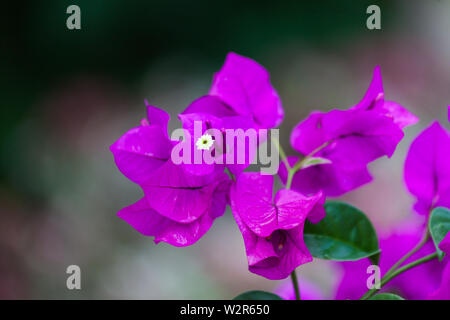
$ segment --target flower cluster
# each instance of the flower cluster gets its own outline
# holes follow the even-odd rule
[[[261,275],[269,279],[284,279],[299,265],[312,261],[312,257],[303,241],[303,228],[306,218],[313,222],[318,222],[324,217],[325,213],[323,206],[325,200],[322,191],[308,197],[292,190],[282,189],[278,191],[273,200],[273,176],[262,176],[258,173],[251,172],[242,174],[232,187],[230,196],[231,200],[231,208],[235,219],[243,236],[248,257],[249,271]]]
[[[411,144],[405,163],[404,172],[405,181],[408,191],[418,199],[413,208],[420,214],[425,215],[428,221],[430,213],[434,208],[441,207],[450,208],[450,168],[448,164],[450,157],[450,135],[438,122],[434,122],[431,126],[425,129]],[[450,265],[446,256],[443,262],[433,261],[415,268],[408,272],[397,277],[386,286],[383,290],[394,290],[409,299],[450,299]],[[409,222],[405,222],[400,228],[387,237],[380,239],[380,246],[383,252],[380,264],[381,270],[386,270],[415,246],[420,240],[422,225],[413,225]],[[364,281],[366,277],[366,268],[372,263],[367,259],[354,262],[347,262],[341,263],[344,271],[340,284],[337,289],[336,299],[354,299],[359,297],[365,292]],[[432,253],[436,250],[432,241],[426,241],[423,246],[403,262],[408,263]],[[439,244],[439,248],[446,253],[450,253],[450,232],[443,239]],[[441,278],[442,273],[442,282],[440,286]]]
[[[405,162],[404,178],[408,189],[417,199],[414,209],[419,213],[427,216],[427,221],[430,220],[429,216],[431,211],[438,207],[450,208],[450,167],[449,163],[450,155],[450,133],[441,126],[438,122],[434,122],[419,135],[412,143]],[[429,294],[428,299],[450,299],[450,263],[444,261],[446,264],[445,270],[436,274],[442,274],[442,279],[440,287],[435,291]],[[445,236],[438,244],[439,249],[450,255],[450,232],[447,232]]]
[[[170,140],[167,133],[167,128],[169,117],[163,110],[147,105],[147,117],[141,121],[141,125],[130,130],[110,147],[120,171],[131,180],[140,185],[144,192],[145,197],[136,203],[121,210],[118,215],[139,231],[145,235],[154,236],[156,243],[163,241],[176,246],[185,246],[194,243],[206,233],[215,219],[223,214],[225,210],[229,185],[228,178],[225,173],[217,171],[201,176],[192,175],[183,166],[179,166],[173,163],[170,156],[172,148],[179,142]]]
[[[326,113],[316,111],[311,113],[308,118],[298,124],[293,130],[291,136],[291,144],[294,150],[298,151],[303,157],[308,156],[322,157],[330,161],[295,172],[292,182],[292,189],[307,193],[321,190],[328,196],[339,196],[360,186],[371,181],[371,176],[367,169],[367,163],[385,155],[389,157],[393,154],[399,141],[403,138],[402,128],[416,123],[419,119],[397,103],[385,100],[381,77],[380,68],[375,67],[373,79],[363,99],[356,105],[346,110],[332,110]],[[281,166],[279,175],[283,181],[287,181],[287,172],[285,166]],[[294,165],[299,161],[299,157],[288,157],[289,164]]]
[[[305,226],[320,223],[326,216],[325,197],[339,196],[371,181],[368,164],[383,156],[391,157],[403,136],[403,128],[416,123],[419,119],[398,103],[385,99],[380,68],[375,68],[372,81],[362,100],[350,108],[324,112],[314,111],[292,130],[290,141],[298,156],[286,157],[278,144],[282,162],[277,173],[284,187],[274,192],[274,176],[243,171],[248,167],[261,139],[249,150],[242,150],[246,155],[244,162],[196,163],[176,163],[171,155],[184,151],[183,156],[193,159],[210,150],[218,157],[229,156],[230,146],[219,141],[214,132],[224,133],[228,130],[266,129],[275,128],[281,124],[284,114],[280,98],[270,82],[269,73],[254,60],[229,52],[223,67],[215,74],[208,94],[195,100],[178,116],[185,137],[180,140],[168,136],[169,114],[147,103],[147,115],[138,126],[128,131],[110,147],[118,168],[123,174],[142,188],[144,196],[140,201],[119,211],[119,216],[144,235],[153,236],[156,243],[162,241],[175,246],[186,246],[194,244],[209,230],[215,219],[223,215],[228,203],[243,238],[250,271],[269,279],[284,279],[299,266],[312,261],[313,257],[304,238]],[[434,123],[413,142],[405,164],[405,179],[408,189],[418,199],[414,209],[425,215],[438,206],[450,207],[450,136],[438,123]],[[381,266],[390,265],[392,258],[412,246],[418,232],[396,235],[381,240],[382,259]],[[369,264],[369,259],[354,258],[360,265],[345,261],[344,266],[350,272],[338,291],[337,298],[353,298],[364,293],[360,287],[366,282],[358,280],[357,290],[352,286],[362,263]],[[330,257],[330,250],[336,245],[325,242],[324,238],[314,244],[318,256]],[[442,287],[433,294],[439,297],[448,292],[450,271],[445,271]],[[448,234],[440,245],[441,250],[448,252],[450,248],[450,238]],[[354,253],[355,257],[368,257],[374,253],[367,248]],[[187,154],[183,146],[189,146],[194,152]],[[392,285],[402,286],[400,277]],[[427,251],[432,252],[433,248],[430,242]],[[343,248],[339,254],[347,254]]]
[[[283,118],[283,111],[280,98],[271,85],[268,72],[261,66],[252,60],[230,52],[222,69],[215,74],[209,94],[192,102],[179,116],[183,129],[192,134],[193,139],[180,141],[171,140],[167,132],[169,116],[165,111],[147,104],[147,117],[141,121],[139,126],[128,131],[110,147],[117,166],[123,174],[142,188],[145,197],[136,203],[119,211],[118,215],[144,235],[155,237],[155,242],[163,241],[175,246],[188,246],[199,240],[209,229],[216,218],[223,215],[228,201],[231,181],[228,175],[224,173],[225,165],[209,164],[175,164],[171,156],[173,150],[187,143],[195,146],[193,150],[200,152],[211,147],[212,141],[206,130],[213,128],[223,131],[226,129],[271,128],[280,124]],[[226,164],[226,168],[237,177],[251,162]],[[202,126],[201,136],[194,136],[193,127],[197,120]],[[203,138],[205,146],[198,147]]]

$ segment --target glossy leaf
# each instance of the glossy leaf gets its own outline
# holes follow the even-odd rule
[[[369,257],[369,261],[370,260],[372,264],[377,265],[379,265],[380,255],[381,257],[381,251],[378,251],[377,253]]]
[[[304,240],[312,256],[322,259],[341,261],[353,261],[368,257],[372,257],[377,258],[377,254],[380,252],[376,233],[374,227],[366,216],[358,209],[348,204],[340,202],[327,202],[325,205],[326,217],[316,224],[306,222],[304,230]]]
[[[430,217],[429,222],[429,230],[437,250],[440,261],[444,257],[445,253],[440,250],[438,246],[443,239],[450,230],[450,210],[442,207],[438,207],[433,210]]]
[[[240,294],[233,299],[234,300],[283,300],[282,298],[277,295],[273,293],[267,292],[266,291],[252,290],[253,291],[248,291]]]
[[[371,297],[369,300],[405,300],[405,299],[398,295],[390,293],[379,293],[381,294],[377,294]]]

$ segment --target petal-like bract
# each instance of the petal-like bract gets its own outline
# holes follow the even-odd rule
[[[256,234],[261,237],[268,237],[276,230],[283,229],[285,230],[294,228],[303,223],[315,206],[323,197],[321,192],[309,197],[307,197],[297,192],[290,190],[282,189],[277,192],[273,201],[273,176],[267,175],[261,175],[258,173],[249,172],[242,175],[232,190],[231,196],[234,202],[234,209],[248,227]]]
[[[305,156],[312,154],[330,161],[329,163],[325,163],[306,168],[297,172],[294,176],[292,189],[305,193],[317,192],[322,189],[327,196],[338,196],[370,181],[371,177],[367,169],[367,164],[376,159],[385,155],[389,157],[393,154],[397,145],[404,135],[401,129],[389,118],[373,111],[359,110],[333,110],[327,113],[314,112],[309,117],[294,128],[291,135],[291,143],[294,149]],[[282,164],[280,168],[280,178],[285,181],[286,177],[286,171]]]
[[[312,261],[312,257],[303,241],[303,229],[306,218],[310,216],[315,223],[325,216],[320,207],[325,203],[321,191],[309,198],[295,191],[283,189],[278,191],[273,199],[273,176],[263,175],[253,172],[248,172],[241,175],[231,189],[230,197],[233,215],[243,236],[250,271],[270,279],[281,279],[286,277],[299,265]]]
[[[428,214],[433,207],[442,206],[450,208],[450,167],[449,163],[450,155],[450,138],[449,134],[438,122],[434,122],[431,126],[426,129],[412,142],[405,162],[404,173],[404,177],[407,188],[417,199],[415,206],[416,211],[423,214]]]
[[[450,232],[448,232],[444,238],[440,243],[439,246],[439,248],[447,254],[450,255]]]
[[[450,300],[450,262],[448,262],[443,272],[442,273],[442,278],[440,287],[434,292],[433,293],[429,295],[428,299],[433,300]]]
[[[175,221],[182,223],[189,223],[195,221],[207,211],[211,205],[212,196],[219,183],[228,180],[228,176],[222,172],[216,172],[212,174],[199,176],[188,173],[183,166],[174,164],[169,160],[165,164],[155,171],[150,180],[145,184],[142,187],[148,199],[149,205],[160,214]]]
[[[170,157],[172,144],[167,135],[167,123],[169,119],[168,114],[161,110],[154,107],[148,106],[148,114],[149,118],[146,119],[145,124],[132,129],[127,132],[112,145],[110,149],[114,156],[116,164],[119,169],[124,175],[137,184],[145,183],[153,172],[167,161]]]
[[[419,119],[405,108],[396,102],[390,101],[386,101],[384,98],[384,93],[381,73],[380,66],[375,67],[372,81],[363,99],[355,106],[352,108],[357,109],[373,110],[377,112],[393,119],[394,123],[398,125],[401,128],[417,123]]]
[[[244,116],[231,113],[216,97],[209,96],[205,96],[193,102],[179,117],[183,125],[183,128],[188,131],[190,136],[192,145],[204,134],[213,134],[215,141],[213,145],[214,151],[209,153],[214,154],[215,160],[220,160],[212,165],[203,160],[204,156],[202,150],[193,150],[191,157],[193,164],[186,166],[188,170],[195,174],[208,174],[217,169],[217,162],[222,168],[224,164],[236,177],[255,160],[259,138],[258,133],[255,129],[256,126],[252,117],[248,115]],[[202,161],[194,164],[195,157]],[[210,110],[206,107],[211,104]]]
[[[185,224],[177,222],[160,215],[148,205],[146,197],[136,203],[119,211],[118,215],[138,231],[147,236],[155,236],[154,241],[157,243],[161,241],[168,243],[175,246],[185,246],[194,243],[200,239],[212,225],[213,220],[211,216],[206,214],[201,217],[194,222]]]
[[[210,206],[195,220],[188,223],[182,223],[166,217],[160,214],[150,206],[147,198],[143,198],[136,203],[123,209],[118,212],[118,216],[128,222],[134,228],[141,233],[147,236],[154,236],[155,244],[162,241],[178,247],[191,245],[199,240],[210,228],[215,218],[223,215],[226,205],[226,198],[228,193],[227,184],[225,183],[215,189],[210,202]]]
[[[416,123],[418,118],[396,102],[385,100],[380,68],[375,67],[373,79],[363,99],[355,106],[347,110],[332,110],[326,113],[314,111],[295,127],[291,134],[291,144],[295,150],[304,156],[311,156],[323,158],[326,162],[302,169],[295,174],[292,183],[292,189],[305,193],[316,192],[321,189],[327,196],[339,196],[370,181],[371,177],[367,169],[367,165],[374,160],[385,155],[389,157],[393,154],[399,142],[403,137],[402,128]],[[286,181],[286,168],[281,164],[279,174],[282,180]]]
[[[284,115],[280,98],[270,82],[270,77],[268,72],[263,67],[253,60],[231,52],[227,56],[225,62],[220,71],[215,74],[209,94],[218,97],[240,115],[252,115],[257,125],[261,128],[272,128],[278,126],[283,119]]]
[[[182,142],[171,141],[168,136],[167,129],[169,115],[162,110],[147,104],[147,117],[141,121],[141,126],[131,129],[110,147],[115,159],[116,163],[121,172],[131,180],[141,186],[146,196],[138,202],[119,211],[118,215],[144,235],[153,236],[156,243],[163,241],[176,246],[186,246],[195,243],[208,231],[215,219],[224,213],[229,197],[230,180],[222,170],[209,166],[207,174],[199,175],[191,174],[188,164],[175,164],[171,157],[172,150],[177,144]]]

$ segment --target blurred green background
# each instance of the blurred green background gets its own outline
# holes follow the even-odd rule
[[[176,115],[194,99],[207,93],[214,72],[220,68],[228,52],[233,51],[252,58],[264,65],[271,74],[272,83],[282,98],[286,116],[280,131],[282,143],[288,150],[290,130],[313,109],[347,108],[357,103],[369,85],[374,66],[381,65],[387,99],[401,103],[422,118],[419,124],[406,130],[406,135],[392,159],[381,159],[370,165],[375,181],[347,195],[343,199],[359,207],[368,214],[380,232],[387,232],[402,220],[414,217],[411,208],[413,201],[403,185],[403,164],[409,143],[434,118],[448,127],[446,111],[450,101],[450,0],[413,1],[189,1],[49,0],[42,1],[10,2],[1,10],[0,91],[0,298],[80,299],[134,298],[138,299],[231,298],[243,290],[254,289],[273,290],[281,284],[249,273],[241,236],[229,212],[215,223],[205,237],[192,247],[177,248],[164,244],[154,245],[151,239],[141,235],[116,216],[117,211],[139,199],[143,193],[116,170],[109,147],[125,131],[138,123],[145,113],[144,99],[172,113],[171,128],[178,127]],[[340,270],[322,260],[299,268],[300,277],[314,284],[324,297],[331,298]],[[66,289],[66,267],[72,264],[80,265],[82,272],[82,291]],[[381,6],[382,30],[368,30],[366,9],[371,3]],[[81,7],[81,30],[68,30],[66,9],[71,3]]]

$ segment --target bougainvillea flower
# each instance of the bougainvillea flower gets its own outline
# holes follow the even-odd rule
[[[141,124],[144,125],[158,125],[162,127],[162,131],[168,136],[167,131],[168,133],[168,125],[170,118],[169,114],[163,110],[149,104],[147,100],[145,100],[146,107],[147,111],[147,117],[141,120]]]
[[[442,274],[442,278],[440,287],[428,297],[428,299],[437,300],[450,300],[450,262],[448,262]],[[448,255],[450,255],[450,233],[449,231],[439,245],[439,248],[443,251]]]
[[[188,246],[199,240],[209,229],[216,218],[222,216],[225,210],[228,197],[230,182],[228,178],[224,173],[201,177],[191,176],[186,173],[181,166],[175,165],[168,161],[153,173],[151,181],[143,186],[146,196],[136,203],[119,211],[118,215],[138,231],[147,236],[154,236],[156,243],[163,241],[175,246]]]
[[[221,216],[224,212],[228,199],[230,180],[223,170],[212,170],[209,175],[197,176],[189,172],[186,165],[176,165],[172,160],[171,155],[173,148],[182,142],[169,140],[167,129],[169,115],[163,111],[147,104],[147,117],[141,121],[141,125],[128,131],[115,143],[111,147],[117,166],[124,175],[141,186],[146,196],[136,203],[121,210],[118,215],[143,234],[155,237],[155,242],[164,241],[176,246],[185,246],[193,244],[210,228],[215,218]]]
[[[211,205],[212,197],[217,187],[221,182],[230,180],[224,172],[215,172],[212,174],[199,176],[190,174],[184,170],[183,166],[173,164],[173,162],[169,160],[152,174],[151,179],[141,186],[148,200],[149,205],[160,214],[177,222],[184,223],[189,223],[194,221],[201,217],[208,209]]]
[[[232,52],[227,55],[225,62],[220,71],[215,73],[209,94],[219,98],[239,115],[251,115],[259,128],[272,128],[278,126],[283,119],[284,115],[280,98],[270,82],[270,76],[266,69],[253,60]]]
[[[252,172],[248,172],[241,175],[231,189],[230,196],[231,206],[234,217],[243,236],[250,271],[270,279],[281,279],[286,277],[299,265],[312,261],[312,257],[303,241],[303,228],[306,218],[311,217],[314,223],[324,217],[323,196],[321,192],[309,197],[293,191],[283,189],[278,191],[273,200],[273,176]]]
[[[327,142],[328,145],[315,154],[321,157],[329,159],[334,163],[338,165],[344,165],[352,169],[359,169],[363,167],[368,163],[384,155],[392,156],[398,143],[403,137],[403,132],[388,118],[373,111],[333,110],[326,113],[313,113],[310,118],[299,124],[293,131],[291,135],[291,143],[295,150],[306,156]]]
[[[197,149],[200,150],[208,150],[212,148],[214,143],[214,139],[213,138],[210,134],[206,133],[207,134],[204,134],[197,140],[195,144]]]
[[[134,182],[140,184],[145,183],[153,172],[167,161],[170,157],[171,149],[173,144],[169,139],[167,133],[167,126],[169,119],[169,115],[162,110],[148,105],[147,108],[147,118],[142,120],[140,126],[131,129],[127,132],[112,145],[110,149],[114,156],[117,167],[124,175]]]
[[[434,122],[431,126],[426,129],[412,142],[405,162],[404,177],[406,185],[411,194],[416,197],[417,201],[414,207],[416,211],[422,214],[428,214],[433,207],[441,206],[450,208],[450,167],[449,163],[450,155],[450,135],[438,122]]]
[[[211,96],[206,96],[198,99],[191,104],[179,117],[182,123],[184,129],[188,131],[192,146],[191,163],[195,164],[186,166],[188,170],[195,174],[208,174],[217,169],[209,163],[202,161],[202,163],[194,163],[195,157],[202,159],[205,152],[194,146],[204,134],[212,134],[215,141],[212,149],[208,151],[223,164],[222,169],[224,164],[236,177],[254,161],[258,144],[263,140],[256,130],[250,130],[255,128],[255,124],[251,116],[243,116],[231,113],[227,107],[219,100],[215,97]],[[252,133],[254,134],[253,139],[249,138]],[[206,107],[210,104],[211,108]]]
[[[441,242],[440,241],[439,247],[441,250],[445,252],[445,253],[450,255],[450,233],[449,231]]]
[[[445,265],[437,259],[415,267],[399,275],[386,284],[381,291],[398,293],[406,299],[419,300],[426,299],[429,294],[436,290],[440,282],[440,276]],[[413,225],[409,224],[400,227],[389,235],[380,237],[380,245],[381,253],[379,267],[380,265],[381,277],[386,272],[402,257],[419,243],[423,229],[422,225]],[[335,263],[342,267],[342,276],[336,291],[336,299],[351,299],[353,300],[360,299],[368,289],[366,285],[368,276],[367,269],[372,263],[367,259],[363,259],[358,261]],[[404,262],[406,264],[432,253],[436,251],[433,243],[430,240],[426,245]]]
[[[372,180],[367,168],[368,163],[384,155],[391,157],[398,143],[403,137],[402,128],[417,122],[418,118],[396,102],[385,100],[381,76],[380,67],[375,67],[373,79],[363,99],[356,105],[348,110],[333,110],[327,113],[317,112],[312,112],[309,117],[297,125],[291,133],[291,144],[295,150],[304,156],[310,155],[325,158],[327,163],[323,163],[298,171],[295,175],[292,182],[292,188],[304,193],[315,192],[322,189],[327,196],[338,196]],[[279,173],[282,180],[286,181],[286,168],[281,164]]]
[[[450,300],[450,261],[446,266],[442,274],[442,278],[440,287],[434,292],[433,293],[429,295],[428,299],[433,300]]]
[[[419,119],[405,108],[396,102],[385,100],[381,72],[379,66],[375,66],[374,72],[372,81],[364,97],[353,109],[373,110],[374,111],[392,118],[394,122],[401,128],[417,123]]]
[[[389,157],[393,154],[397,145],[403,136],[403,132],[390,118],[371,110],[333,110],[326,113],[314,112],[306,119],[295,127],[291,135],[291,143],[294,149],[305,156],[310,154],[327,159],[331,163],[326,163],[307,168],[296,173],[293,180],[292,189],[305,193],[315,192],[322,190],[329,196],[338,196],[372,180],[367,170],[367,163],[385,155]],[[280,177],[286,182],[286,169],[280,166]]]

